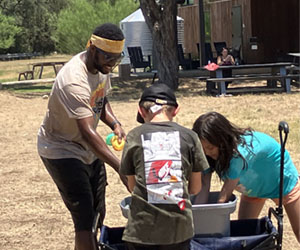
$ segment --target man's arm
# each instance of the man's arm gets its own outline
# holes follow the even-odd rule
[[[118,139],[125,138],[126,135],[122,128],[120,123],[115,116],[109,103],[106,97],[105,96],[104,104],[104,108],[101,114],[101,115],[100,119],[113,130],[115,134],[120,138]]]
[[[81,119],[77,119],[77,124],[83,138],[89,145],[90,147],[97,157],[103,161],[111,166],[114,170],[118,172],[119,171],[120,161],[110,150],[103,139],[102,138],[94,128],[93,126],[94,122],[93,116]]]
[[[94,122],[94,118],[92,117],[86,117],[88,118],[79,119],[77,120],[77,124],[83,138],[89,145],[90,147],[97,157],[103,161],[111,166],[120,176],[120,178],[124,185],[128,188],[127,179],[125,175],[119,174],[120,162],[120,161],[111,151],[106,144],[102,138],[94,128],[93,126]]]

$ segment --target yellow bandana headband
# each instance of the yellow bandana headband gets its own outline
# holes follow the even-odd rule
[[[93,34],[92,35],[86,46],[87,49],[91,44],[92,44],[98,48],[106,52],[111,53],[122,53],[125,40],[126,39],[120,40],[112,40],[100,37]]]

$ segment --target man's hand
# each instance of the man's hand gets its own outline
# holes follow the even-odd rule
[[[123,129],[119,123],[118,123],[116,124],[115,124],[113,132],[114,132],[114,134],[118,136],[118,142],[121,143],[123,137],[124,140],[126,140],[126,134]]]

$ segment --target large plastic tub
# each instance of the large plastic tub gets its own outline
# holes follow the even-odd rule
[[[128,218],[129,207],[131,202],[131,196],[130,196],[128,197],[127,197],[121,201],[120,206],[122,213],[122,215],[126,218]]]
[[[208,204],[194,204],[195,196],[191,199],[192,205],[192,209],[194,224],[194,230],[196,235],[210,236],[215,237],[229,236],[230,232],[230,214],[234,212],[236,208],[236,204],[237,200],[235,195],[232,196],[229,202],[225,203],[217,203],[219,192],[211,192],[209,195]],[[120,206],[124,217],[128,219],[128,214],[129,208],[131,201],[131,197],[127,197],[121,201]]]
[[[225,237],[230,235],[230,214],[234,212],[236,208],[236,204],[237,200],[235,195],[232,195],[228,203],[217,203],[219,192],[210,192],[208,200],[208,203],[204,204],[195,204],[194,201],[196,197],[191,198],[192,204],[192,209],[194,225],[194,230],[196,235],[208,236],[219,237]]]

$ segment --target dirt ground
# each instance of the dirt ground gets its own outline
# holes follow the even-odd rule
[[[50,178],[37,154],[36,143],[36,134],[46,111],[47,99],[42,98],[42,95],[25,95],[13,93],[6,91],[0,91],[0,188],[1,192],[0,201],[0,250],[24,249],[29,250],[37,249],[42,250],[59,250],[74,249],[73,241],[74,235],[73,225],[69,214],[62,201],[54,184]],[[299,128],[300,92],[293,89],[293,94],[255,95],[245,95],[221,98],[204,96],[203,85],[199,87],[197,82],[191,82],[187,85],[182,85],[178,92],[178,100],[182,107],[178,117],[174,120],[182,125],[191,127],[195,119],[202,113],[213,110],[224,113],[234,122],[242,126],[252,126],[263,131],[270,130],[277,137],[277,125],[279,120],[285,118]],[[135,84],[128,82],[115,87],[111,96],[111,105],[126,131],[138,125],[135,120],[137,107],[137,99],[146,83],[142,82]],[[122,215],[118,204],[123,198],[129,195],[111,168],[107,167],[109,184],[107,190],[107,213],[105,224],[112,227],[125,225],[126,220]],[[286,214],[284,220],[284,237],[283,249],[300,249],[292,232]],[[290,136],[298,139],[289,150],[299,171],[300,164],[299,147],[299,131]],[[99,133],[105,137],[111,130],[101,124],[98,129]],[[267,216],[267,209],[274,204],[268,201],[260,216]],[[213,189],[218,190],[221,183],[215,178]],[[236,219],[237,212],[233,212],[231,219]],[[255,125],[250,123],[256,119]],[[263,109],[264,116],[260,117]],[[280,104],[284,102],[284,109]],[[121,153],[115,152],[120,157]]]

